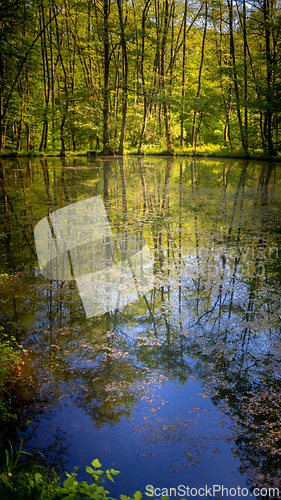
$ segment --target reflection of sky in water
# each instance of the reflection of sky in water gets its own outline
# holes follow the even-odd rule
[[[30,446],[36,446],[41,439],[41,447],[52,443],[54,430],[59,427],[62,433],[66,432],[68,450],[66,470],[71,471],[79,464],[78,479],[89,481],[89,476],[85,471],[85,466],[90,464],[94,458],[99,458],[103,470],[112,467],[121,471],[114,479],[114,484],[106,481],[106,487],[113,496],[119,497],[120,493],[131,495],[138,490],[142,492],[144,496],[146,485],[150,484],[156,487],[176,487],[181,484],[198,488],[206,484],[224,484],[228,487],[246,487],[246,478],[238,473],[239,460],[234,457],[232,450],[233,446],[230,421],[214,406],[209,398],[203,398],[201,385],[192,378],[188,379],[185,385],[166,380],[156,372],[152,372],[148,384],[140,383],[141,392],[137,406],[133,408],[130,419],[121,416],[114,426],[106,424],[95,430],[92,420],[79,408],[72,407],[76,398],[63,397],[56,408],[56,414],[48,421],[41,421],[37,430],[39,439],[29,441]]]
[[[275,348],[273,337],[279,332],[279,323],[278,308],[269,315],[264,309],[264,301],[268,293],[272,291],[267,285],[264,273],[255,270],[255,260],[248,261],[249,254],[254,259],[258,255],[260,266],[270,262],[270,256],[266,250],[246,249],[236,265],[234,265],[236,250],[223,251],[226,257],[223,267],[221,256],[223,248],[213,246],[211,250],[204,248],[199,249],[197,254],[195,249],[182,249],[181,256],[182,261],[180,266],[171,259],[162,266],[156,277],[156,285],[169,288],[169,300],[166,304],[166,315],[171,323],[176,327],[177,322],[181,324],[181,332],[188,335],[189,340],[196,338],[198,342],[201,336],[204,347],[209,353],[216,348],[206,347],[210,341],[214,346],[214,342],[221,343],[221,339],[227,334],[227,344],[219,346],[229,352],[234,348],[232,355],[236,360],[232,367],[237,364],[237,355],[243,356],[248,354],[243,361],[243,369],[250,368],[254,374],[258,369],[253,361],[254,357],[266,355],[272,352]],[[257,291],[254,288],[255,300],[251,299],[249,295],[253,281],[259,280]],[[241,342],[241,334],[242,331],[248,337],[246,342]],[[179,305],[179,289],[181,294],[181,301]],[[200,301],[198,302],[198,293],[200,293]],[[236,369],[242,369],[237,365]],[[270,325],[268,321],[270,315]]]
[[[256,282],[253,274],[260,240],[269,247],[274,246],[275,226],[279,228],[278,215],[267,217],[272,208],[268,197],[267,216],[259,198],[260,174],[267,166],[248,164],[249,184],[239,191],[238,186],[245,167],[241,162],[160,158],[153,160],[124,159],[126,184],[121,179],[118,161],[114,160],[106,206],[110,225],[100,196],[103,192],[103,161],[95,171],[87,168],[64,170],[64,187],[68,192],[68,199],[59,191],[60,169],[56,170],[56,183],[49,188],[56,196],[50,204],[41,196],[46,180],[34,176],[33,191],[40,185],[40,209],[36,214],[37,228],[43,227],[41,242],[46,245],[46,253],[41,258],[47,277],[51,270],[60,281],[47,281],[36,273],[30,277],[32,288],[24,282],[3,305],[7,317],[15,318],[18,325],[24,324],[24,344],[31,352],[29,362],[39,379],[43,376],[42,398],[46,398],[46,413],[38,416],[37,438],[30,442],[36,447],[52,441],[53,429],[58,426],[69,433],[69,471],[82,460],[78,477],[88,479],[83,467],[97,456],[105,468],[113,466],[121,471],[111,492],[132,494],[147,483],[162,487],[186,484],[197,487],[207,483],[223,483],[228,487],[246,484],[238,469],[243,461],[248,465],[253,457],[259,463],[265,458],[258,443],[263,442],[252,427],[252,448],[238,427],[248,417],[249,400],[254,423],[257,404],[246,392],[250,390],[258,394],[266,390],[279,405],[278,390],[272,384],[278,382],[280,370],[278,268],[266,270],[266,280],[262,275]],[[211,167],[216,163],[222,169],[231,169],[228,189]],[[240,441],[239,463],[228,440],[233,429]],[[94,232],[91,216],[98,198],[100,229]],[[258,409],[275,415],[276,407],[262,398]],[[147,185],[142,192],[138,160],[148,167],[142,173]],[[87,204],[86,219],[76,211],[82,197]],[[243,251],[232,282],[237,244]],[[276,170],[276,207],[280,202],[279,174]],[[231,428],[222,425],[221,418],[223,410],[234,420],[224,419]],[[154,282],[142,283],[143,275],[153,274]],[[272,431],[272,422],[264,425],[266,436]],[[196,247],[199,243],[200,270],[198,274]],[[191,172],[197,169],[198,177],[193,186]],[[223,242],[229,245],[223,261]],[[15,235],[21,236],[17,217]],[[225,393],[233,405],[229,411]],[[30,204],[30,185],[25,194]],[[209,176],[213,176],[213,188],[209,187]],[[95,176],[97,180],[94,192],[92,180]],[[266,252],[266,265],[272,264]],[[9,196],[13,203],[13,184]],[[279,442],[270,448],[278,451]],[[76,222],[70,229],[69,218]],[[45,229],[50,236],[46,244]],[[138,241],[137,233],[146,237]],[[57,209],[68,201],[68,207]],[[50,248],[54,257],[50,263]],[[211,249],[206,252],[208,239]],[[16,306],[13,313],[12,297]]]

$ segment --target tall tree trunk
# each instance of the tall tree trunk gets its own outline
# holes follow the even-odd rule
[[[109,46],[109,20],[110,0],[103,0],[104,27],[103,33],[104,45],[104,77],[103,100],[103,154],[109,154],[109,91],[109,69],[110,65]]]
[[[248,151],[248,86],[247,63],[247,42],[246,19],[246,2],[247,1],[243,0],[243,48],[244,70],[244,121],[245,139],[245,143],[246,151]]]
[[[60,34],[58,23],[56,18],[55,22],[56,26],[56,30],[57,40],[62,40],[59,47],[59,51],[58,58],[60,61],[64,77],[64,94],[65,102],[63,106],[63,100],[61,97],[62,109],[62,117],[60,127],[61,150],[60,153],[63,156],[65,156],[65,149],[64,130],[68,109],[69,104],[68,85],[68,76],[65,67],[64,61],[62,55],[63,39],[65,35],[62,30]]]
[[[77,43],[76,36],[74,39],[74,44],[70,44],[70,28],[68,20],[68,17],[66,17],[67,33],[68,48],[68,52],[70,56],[69,64],[70,86],[69,84],[71,97],[70,101],[70,105],[72,109],[70,115],[70,122],[72,145],[73,151],[77,150],[76,149],[75,126],[75,103],[74,96],[76,80],[76,49]],[[76,35],[77,31],[77,22],[78,14],[76,11],[75,16],[75,36]],[[92,80],[92,69],[91,62],[92,60],[89,53],[89,65],[91,76]]]
[[[4,87],[4,73],[2,51],[2,42],[0,37],[0,151],[2,151],[4,146],[4,125],[3,121],[4,117],[4,105],[3,101]],[[1,29],[1,21],[0,23],[0,31]]]
[[[203,37],[202,41],[201,56],[201,57],[198,80],[198,86],[196,98],[199,99],[201,91],[202,73],[204,59],[204,55],[205,45],[207,26],[208,12],[208,7],[207,0],[205,0],[205,19]],[[192,129],[192,139],[191,137],[192,147],[194,147],[195,146],[197,134],[196,133],[197,109],[195,109],[194,113]]]
[[[265,29],[265,41],[266,67],[267,85],[266,96],[266,100],[267,104],[265,114],[265,127],[264,125],[265,132],[265,136],[267,144],[268,152],[270,156],[274,156],[274,150],[272,138],[272,125],[273,115],[271,99],[272,99],[272,58],[270,42],[271,35],[270,20],[270,0],[263,0],[263,4],[262,8],[263,12]]]
[[[114,95],[114,111],[115,123],[114,138],[117,139],[118,132],[119,112],[119,99],[120,91],[119,93],[120,71],[120,65],[121,51],[119,46],[117,57],[116,56],[114,51],[115,72],[115,87],[116,87]]]
[[[16,149],[19,150],[21,145],[22,132],[24,107],[24,99],[25,97],[22,83],[20,80],[19,87],[19,91],[21,95],[21,112],[20,119],[19,123],[18,130],[17,144]]]
[[[226,91],[222,68],[223,68],[223,32],[222,25],[223,21],[222,6],[221,0],[219,2],[219,58],[218,60],[221,74],[220,81],[223,100],[225,111],[226,119],[224,129],[224,141],[229,143],[231,148],[230,125],[230,119],[231,111],[232,103],[231,105],[232,93],[231,81],[228,88],[228,96]]]
[[[27,122],[25,123],[26,131],[26,145],[27,151],[31,150],[32,149],[31,138],[31,130],[29,120],[29,115],[27,118]],[[26,71],[26,87],[27,101],[27,105],[28,109],[30,108],[31,98],[30,94],[29,77],[29,68],[27,68]]]
[[[47,48],[46,33],[45,19],[43,2],[41,2],[39,13],[40,25],[41,41],[41,45],[43,68],[44,89],[45,97],[45,107],[43,115],[43,125],[41,141],[39,151],[41,151],[47,147],[48,125],[48,116],[50,97],[50,79],[49,64]]]
[[[163,90],[164,96],[163,110],[164,114],[164,120],[166,136],[166,140],[167,148],[169,152],[172,150],[172,143],[171,138],[170,125],[169,106],[167,100],[166,75],[166,69],[165,64],[166,60],[167,40],[169,24],[169,0],[165,0],[164,24],[163,29],[163,34],[161,46],[160,65],[161,85]]]
[[[236,3],[236,7],[238,12],[239,17],[241,26],[243,31],[243,37],[244,59],[244,87],[245,111],[245,118],[244,122],[245,132],[245,140],[248,147],[248,73],[247,62],[249,61],[250,66],[252,75],[257,97],[257,99],[260,104],[260,109],[262,106],[261,91],[259,87],[259,83],[256,77],[250,50],[247,39],[246,12],[246,5],[245,0],[243,0],[243,11],[242,16],[240,13],[238,3]],[[264,136],[263,131],[263,114],[261,109],[260,112],[260,117],[259,121],[261,138],[264,151],[266,149]]]
[[[184,13],[184,18],[183,39],[183,45],[182,66],[182,99],[181,120],[181,133],[180,140],[181,146],[183,149],[184,145],[184,123],[185,101],[185,77],[186,55],[186,28],[187,6],[187,0],[185,0]]]
[[[127,47],[125,35],[125,30],[123,16],[123,10],[121,0],[117,0],[120,26],[121,30],[121,45],[122,49],[123,69],[123,89],[122,112],[122,119],[120,140],[119,147],[119,155],[123,155],[125,141],[126,131],[127,110],[128,106],[128,66]]]
[[[229,24],[230,46],[230,51],[232,62],[233,79],[234,83],[234,88],[236,103],[237,115],[239,126],[242,146],[245,152],[248,153],[247,145],[245,141],[245,137],[244,133],[241,113],[239,92],[237,72],[236,68],[235,53],[235,49],[233,29],[233,0],[228,0],[229,18]]]
[[[52,130],[52,148],[54,151],[55,147],[55,66],[54,53],[53,34],[52,25],[50,24],[49,42],[50,48],[50,52],[51,74],[51,108]],[[52,12],[50,7],[49,14],[50,21],[52,19],[52,15],[55,11]]]
[[[138,151],[140,155],[142,152],[142,148],[145,131],[146,130],[147,118],[148,105],[144,74],[144,60],[145,38],[145,27],[147,12],[149,8],[150,0],[147,0],[143,11],[142,18],[142,33],[141,56],[140,69],[142,84],[142,88],[144,96],[143,124],[140,136]]]

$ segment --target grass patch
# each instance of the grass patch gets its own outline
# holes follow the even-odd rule
[[[251,159],[273,161],[281,161],[281,153],[277,152],[276,156],[272,157],[260,149],[249,149],[248,156],[241,147],[231,148],[227,145],[211,144],[203,144],[195,148],[193,147],[186,147],[182,148],[178,146],[174,147],[170,153],[163,144],[159,145],[147,144],[143,146],[142,156],[165,156],[212,157],[221,157],[232,158]],[[76,151],[67,150],[63,156],[59,150],[54,150],[48,149],[43,152],[35,151],[27,151],[23,150],[17,151],[4,151],[0,153],[0,157],[5,158],[30,157],[72,157],[87,156],[89,148]],[[130,148],[128,147],[124,149],[124,156],[139,155],[137,148]],[[97,155],[103,157],[102,152],[97,152]]]

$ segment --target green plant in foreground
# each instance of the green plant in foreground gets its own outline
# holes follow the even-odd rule
[[[55,471],[47,469],[34,461],[35,456],[22,450],[22,443],[18,451],[14,452],[12,448],[10,452],[6,451],[6,460],[2,468],[0,475],[0,498],[4,500],[55,500],[62,499],[66,500],[81,499],[90,499],[101,500],[106,498],[109,499],[108,492],[101,483],[107,478],[113,482],[113,476],[120,472],[113,469],[109,469],[105,471],[100,470],[101,463],[96,459],[91,463],[92,467],[86,467],[86,471],[92,476],[92,481],[90,485],[85,481],[78,482],[76,479],[76,467],[71,475],[66,472],[67,478],[61,487],[60,478]],[[134,499],[139,500],[139,497]]]
[[[62,492],[62,498],[66,500],[70,500],[74,498],[87,498],[92,499],[101,500],[105,498],[112,498],[107,496],[110,493],[101,485],[98,484],[105,481],[105,476],[114,483],[113,476],[119,474],[119,471],[113,469],[109,469],[105,471],[100,470],[101,464],[97,458],[91,464],[94,468],[87,466],[85,471],[91,474],[93,483],[89,485],[86,481],[78,482],[76,479],[77,474],[76,473],[77,467],[72,474],[67,474],[68,478],[63,482],[63,487],[58,487],[58,491]],[[136,500],[140,500],[140,497],[135,499]]]
[[[105,489],[102,484],[106,478],[113,482],[113,477],[120,472],[112,468],[105,471],[100,470],[101,464],[98,459],[92,460],[91,467],[87,465],[86,470],[91,476],[91,483],[84,481],[79,482],[76,480],[78,467],[74,468],[74,472],[71,474],[66,473],[67,477],[62,486],[60,478],[54,470],[50,470],[35,462],[35,456],[22,450],[22,442],[19,449],[16,453],[12,448],[10,452],[6,451],[6,460],[0,473],[0,496],[1,500],[74,500],[84,499],[105,500],[117,500],[109,496],[109,491]],[[140,500],[142,497],[141,491],[137,491],[132,498],[125,495],[120,495],[120,500]],[[169,497],[160,497],[165,500]]]

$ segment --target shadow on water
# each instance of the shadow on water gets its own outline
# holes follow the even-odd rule
[[[49,454],[50,460],[69,461],[70,467],[97,457],[109,467],[113,464],[124,472],[116,480],[112,494],[131,493],[137,488],[144,492],[147,484],[163,487],[189,484],[195,487],[220,480],[226,486],[280,486],[281,457],[280,452],[280,361],[280,224],[281,174],[275,165],[249,161],[200,159],[132,158],[97,159],[89,165],[81,159],[7,160],[1,162],[1,225],[4,234],[1,238],[1,268],[11,276],[0,287],[1,323],[28,351],[18,377],[19,391],[13,391],[10,405],[18,411],[18,423],[13,429],[14,441],[23,435],[27,447]],[[137,300],[98,316],[86,317],[75,278],[59,281],[44,278],[40,272],[33,234],[37,223],[57,210],[82,200],[101,195],[113,236],[133,233],[147,242],[153,261],[154,287],[147,293],[138,292]]]

